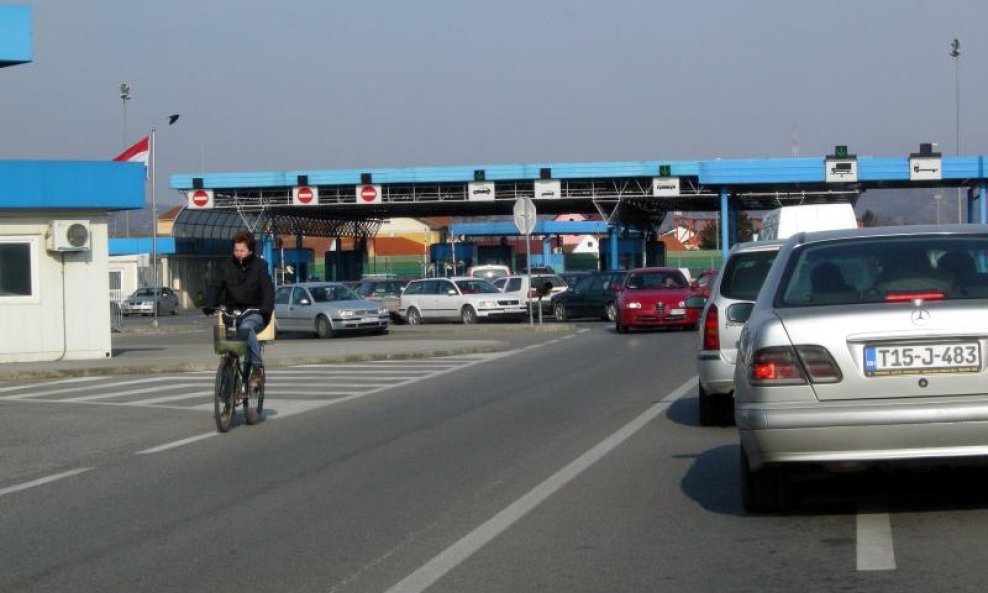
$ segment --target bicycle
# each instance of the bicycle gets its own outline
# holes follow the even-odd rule
[[[247,358],[248,349],[246,340],[238,339],[236,331],[241,320],[251,313],[260,313],[259,309],[228,312],[222,306],[216,313],[218,322],[214,328],[214,350],[221,358],[216,374],[214,394],[214,417],[217,429],[221,433],[228,432],[232,425],[236,407],[242,405],[246,424],[255,425],[263,419],[264,386],[265,380],[263,374],[259,374]],[[258,379],[256,388],[251,386],[254,378]]]

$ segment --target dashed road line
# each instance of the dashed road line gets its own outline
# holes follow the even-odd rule
[[[95,469],[94,467],[87,467],[68,471],[34,480],[32,481],[0,489],[0,496],[2,496],[29,489],[35,487],[80,474]]]
[[[896,570],[894,547],[889,514],[885,509],[885,505],[871,504],[862,506],[859,510],[857,517],[857,571],[881,571]]]

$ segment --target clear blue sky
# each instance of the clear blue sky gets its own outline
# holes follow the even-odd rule
[[[795,132],[800,155],[823,155],[842,143],[859,155],[904,156],[923,142],[937,142],[947,155],[955,152],[955,72],[949,41],[961,38],[961,108],[963,153],[987,154],[988,112],[988,3],[984,0],[691,0],[531,1],[422,0],[418,2],[347,0],[261,2],[256,0],[84,1],[57,0],[1,2],[34,6],[34,63],[0,70],[0,158],[103,159],[120,151],[124,126],[118,84],[129,82],[133,97],[127,108],[127,137],[132,143],[153,126],[158,128],[159,197],[166,203],[179,197],[166,187],[172,173],[426,165],[790,156]],[[183,116],[174,127],[165,125],[171,112]]]

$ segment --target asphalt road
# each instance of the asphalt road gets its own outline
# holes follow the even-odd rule
[[[696,424],[694,333],[656,332],[616,335],[608,324],[586,324],[580,333],[543,335],[506,353],[415,361],[289,369],[270,373],[268,419],[256,428],[239,424],[227,435],[215,435],[208,403],[209,374],[39,382],[0,393],[0,591],[404,592],[825,591],[980,590],[988,574],[981,521],[987,519],[980,471],[932,472],[893,476],[858,474],[802,483],[793,511],[773,516],[745,516],[738,498],[736,432],[729,428],[701,428]]]

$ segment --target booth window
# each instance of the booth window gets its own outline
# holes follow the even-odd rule
[[[28,298],[37,297],[37,267],[35,246],[33,240],[17,238],[0,238],[0,301],[17,300]]]

